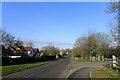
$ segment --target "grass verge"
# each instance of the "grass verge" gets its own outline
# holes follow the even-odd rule
[[[72,59],[72,62],[106,62],[104,61],[97,61],[85,60],[78,60]]]
[[[96,80],[96,78],[118,78],[118,72],[112,69],[107,68],[103,67],[105,68],[100,68],[92,69],[91,72],[91,78],[92,80]]]
[[[9,74],[13,73],[24,70],[28,69],[42,65],[47,63],[51,61],[46,61],[48,62],[42,62],[32,63],[24,64],[14,65],[4,66],[0,67],[0,71],[2,68],[2,74],[3,76]]]

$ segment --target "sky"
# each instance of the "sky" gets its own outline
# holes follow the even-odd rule
[[[53,44],[57,47],[62,48],[72,48],[74,43],[75,43],[76,39],[84,35],[87,35],[89,31],[90,32],[103,32],[108,33],[108,23],[113,17],[112,15],[105,13],[105,11],[109,3],[107,2],[3,2],[2,5],[2,26],[7,32],[24,41],[34,41],[34,47],[36,47],[40,48],[44,46],[49,44]]]

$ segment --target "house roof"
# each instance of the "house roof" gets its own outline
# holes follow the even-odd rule
[[[36,52],[40,50],[38,48],[34,48],[35,53]]]
[[[29,51],[34,48],[31,47],[25,47],[23,48],[27,51]]]
[[[17,51],[21,50],[20,49],[20,48],[14,45],[15,46],[12,46],[13,49]]]

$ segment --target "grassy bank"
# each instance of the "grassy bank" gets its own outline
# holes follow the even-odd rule
[[[118,72],[114,70],[107,68],[98,68],[91,70],[91,76],[92,80],[96,80],[96,78],[118,78]]]
[[[13,73],[24,70],[38,66],[45,64],[51,61],[46,61],[48,62],[42,62],[32,63],[24,64],[14,65],[4,66],[0,67],[0,71],[2,68],[2,75],[5,75]]]

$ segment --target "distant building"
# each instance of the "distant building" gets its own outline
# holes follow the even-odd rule
[[[28,56],[33,57],[35,53],[33,48],[31,47],[24,47],[25,50]]]
[[[39,49],[37,48],[32,49],[34,50],[35,54],[39,54]]]

